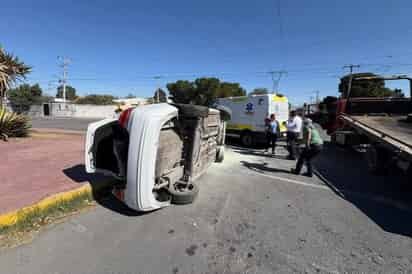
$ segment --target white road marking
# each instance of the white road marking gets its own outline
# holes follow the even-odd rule
[[[251,168],[251,170],[253,170],[258,174],[262,176],[274,179],[281,181],[287,182],[299,185],[307,186],[309,187],[327,190],[330,190],[330,188],[326,186],[322,185],[319,185],[305,182],[287,178],[271,175],[270,175],[263,173]]]
[[[358,198],[372,201],[378,203],[393,207],[403,211],[412,212],[412,207],[402,202],[397,201],[390,198],[385,197],[377,195],[360,193],[356,192],[343,190],[339,190],[334,187],[331,187],[323,185],[318,185],[304,182],[287,178],[271,175],[266,174],[262,172],[252,168],[249,169],[254,171],[258,174],[262,176],[274,179],[281,181],[303,186],[332,191],[330,190],[334,190],[338,195],[345,200],[350,202],[350,198],[346,196],[352,196]]]

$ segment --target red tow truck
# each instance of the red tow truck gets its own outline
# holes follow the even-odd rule
[[[410,98],[396,98],[392,97],[384,98],[351,98],[339,99],[335,102],[328,105],[322,116],[321,124],[331,137],[332,142],[342,146],[354,148],[363,152],[368,163],[368,166],[371,171],[377,173],[384,173],[395,165],[402,170],[412,175],[412,78],[405,76],[393,76],[387,77],[379,76],[354,78],[354,80],[408,80],[410,87]]]

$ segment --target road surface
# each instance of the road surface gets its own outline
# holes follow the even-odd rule
[[[284,160],[282,155],[275,158],[264,156],[260,150],[249,150],[232,147],[227,150],[225,163],[215,164],[200,180],[201,190],[197,201],[191,205],[170,207],[146,214],[140,215],[124,208],[111,197],[104,198],[97,207],[85,213],[72,217],[64,223],[53,226],[38,235],[32,243],[0,252],[0,263],[3,273],[217,273],[324,273],[359,272],[402,273],[412,271],[412,234],[411,207],[404,192],[411,190],[400,183],[402,178],[392,177],[381,178],[369,176],[361,170],[362,162],[357,155],[330,147],[317,162],[318,172],[324,175],[323,179],[295,176],[288,173],[294,162]],[[279,154],[284,154],[284,148],[278,147]]]
[[[43,117],[32,117],[32,126],[35,130],[36,128],[45,129],[43,128],[52,129],[58,129],[78,131],[86,131],[88,124],[97,121],[101,119],[97,118],[71,118]]]

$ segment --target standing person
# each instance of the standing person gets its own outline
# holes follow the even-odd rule
[[[268,113],[264,121],[265,125],[266,144],[266,147],[265,152],[268,152],[268,150],[270,146],[270,142],[271,138],[270,133],[270,124],[271,120],[269,115]]]
[[[296,174],[300,174],[300,172],[304,162],[306,162],[307,168],[307,172],[303,175],[311,177],[313,176],[313,171],[312,162],[313,158],[317,156],[321,152],[323,148],[323,142],[317,129],[313,125],[311,119],[307,118],[304,121],[303,133],[303,137],[305,148],[299,157],[295,169],[292,169],[292,173]]]
[[[268,124],[267,139],[267,148],[266,150],[267,152],[270,146],[272,149],[272,155],[276,154],[275,153],[277,139],[280,134],[280,127],[279,123],[276,119],[275,113],[270,115],[270,120]]]
[[[298,140],[299,140],[302,128],[302,119],[301,117],[297,115],[296,111],[292,111],[289,119],[286,123],[287,131],[287,147],[289,154],[288,159],[292,160],[296,160],[296,159],[298,152]]]

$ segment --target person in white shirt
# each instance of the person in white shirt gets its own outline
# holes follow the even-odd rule
[[[297,115],[296,111],[292,111],[289,119],[286,123],[287,131],[287,147],[289,154],[288,159],[295,160],[296,160],[297,157],[299,152],[298,141],[300,139],[302,128],[302,119],[301,117]]]

